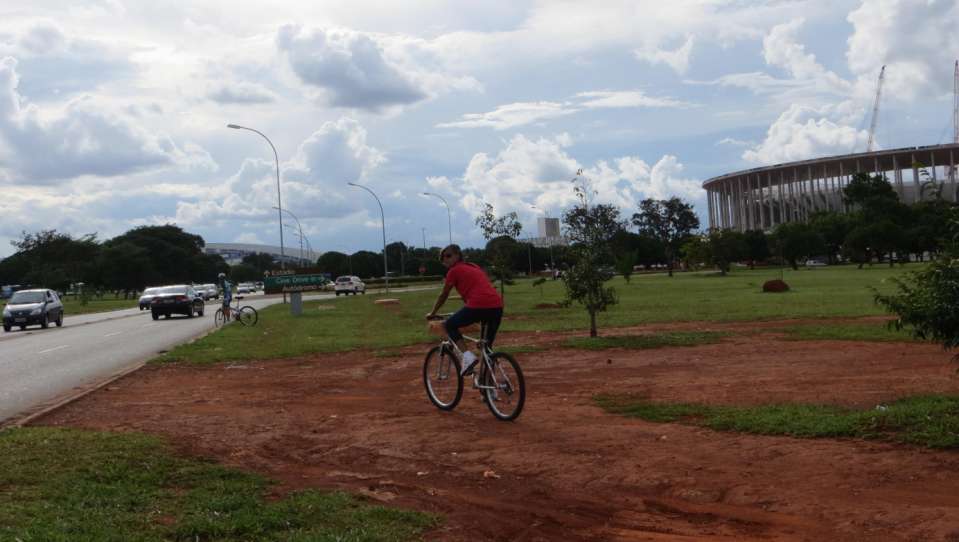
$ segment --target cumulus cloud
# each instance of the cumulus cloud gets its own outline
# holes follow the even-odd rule
[[[700,199],[702,194],[699,182],[683,176],[683,167],[675,156],[665,155],[651,166],[640,158],[629,156],[587,165],[581,163],[569,154],[570,140],[568,135],[562,134],[552,138],[532,139],[516,134],[496,156],[478,152],[472,157],[462,177],[457,179],[433,178],[428,182],[436,190],[447,190],[450,196],[458,195],[460,206],[471,214],[479,213],[485,203],[493,204],[499,214],[514,211],[526,219],[530,220],[546,209],[556,213],[574,203],[575,199],[570,182],[581,169],[599,193],[596,201],[614,204],[625,210],[637,208],[638,202],[647,197],[663,198],[675,195],[690,199]],[[530,208],[531,204],[536,206],[540,211]]]
[[[376,111],[393,107],[413,104],[452,88],[474,88],[478,85],[472,78],[447,75],[418,40],[401,36],[394,38],[351,30],[306,29],[296,25],[285,25],[279,29],[276,39],[277,46],[287,59],[293,71],[301,81],[321,90],[330,104],[339,107]]]
[[[18,91],[19,79],[16,60],[10,57],[0,58],[0,155],[5,177],[15,182],[30,183],[54,183],[67,179],[86,175],[113,176],[166,166],[215,170],[216,165],[203,149],[195,145],[179,147],[168,137],[152,134],[129,118],[110,111],[109,106],[88,95],[69,101],[61,111],[43,110],[34,105],[25,105]]]
[[[723,145],[738,146],[754,146],[756,142],[737,139],[736,138],[726,137],[716,142],[717,146]]]
[[[859,85],[863,94],[874,92],[876,78],[882,65],[887,65],[885,85],[889,95],[905,99],[913,99],[919,96],[937,96],[949,93],[952,88],[953,63],[959,50],[959,35],[956,31],[956,23],[959,19],[959,4],[954,0],[930,0],[919,2],[904,0],[876,0],[863,2],[859,8],[849,13],[847,20],[853,25],[853,32],[848,41],[847,59],[851,71],[859,77]]]
[[[385,161],[383,153],[366,143],[367,132],[355,119],[343,118],[336,121],[326,122],[299,145],[293,157],[280,165],[282,194],[285,208],[290,208],[303,222],[309,218],[341,218],[361,208],[345,183],[361,181],[373,170]],[[175,222],[187,225],[218,223],[240,220],[257,221],[271,220],[275,217],[276,193],[275,165],[271,160],[246,159],[237,173],[222,186],[196,201],[184,201],[177,205]]]
[[[257,104],[270,103],[276,101],[276,97],[271,91],[260,85],[247,82],[240,82],[228,85],[221,85],[209,91],[207,95],[208,99],[221,104]]]
[[[692,49],[695,41],[694,36],[690,35],[681,46],[673,50],[663,49],[655,45],[649,45],[643,48],[634,50],[634,54],[638,59],[643,60],[652,64],[664,64],[670,67],[678,74],[685,74],[689,66]]]
[[[860,116],[848,101],[837,106],[829,106],[818,108],[796,104],[791,106],[771,125],[763,142],[745,151],[742,156],[745,160],[761,164],[774,164],[825,156],[849,153],[864,147],[868,136],[867,131],[859,130],[849,125]]]
[[[584,99],[581,106],[589,109],[598,108],[677,108],[690,107],[691,104],[668,97],[652,97],[639,90],[629,91],[593,91],[577,93],[576,97]]]

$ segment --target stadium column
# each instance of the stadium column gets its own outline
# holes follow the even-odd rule
[[[829,184],[830,179],[828,175],[827,164],[823,163],[823,188],[822,193],[826,212],[831,210],[830,199],[829,195],[831,191]]]
[[[779,200],[779,224],[780,224],[786,221],[785,209],[784,192],[783,188],[784,184],[784,171],[780,168],[780,181],[778,186]]]
[[[765,206],[765,194],[761,174],[756,173],[757,181],[759,210],[758,217],[758,230],[764,230],[765,226],[765,220],[767,214]]]
[[[894,178],[893,180],[896,192],[901,202],[903,198],[901,190],[901,184],[900,171],[898,165],[898,161],[897,157],[894,153],[892,157],[893,174]]]
[[[914,152],[911,155],[912,170],[913,176],[912,181],[913,189],[912,199],[913,201],[908,203],[915,203],[918,199],[918,182],[919,184],[918,165]]]
[[[954,158],[954,152],[951,148],[949,152],[950,166],[950,189],[951,201],[956,202],[957,197],[956,192],[956,180],[957,174],[959,174],[956,170],[956,166]]]
[[[793,179],[789,186],[790,195],[792,200],[791,221],[795,222],[798,218],[798,196],[797,198],[798,188],[797,184],[798,174],[795,167],[793,170]]]
[[[808,183],[808,187],[807,187],[810,205],[807,209],[807,212],[803,220],[805,223],[808,219],[810,214],[815,211],[815,193],[813,177],[813,173],[811,165],[807,165]]]
[[[845,206],[844,199],[842,198],[842,194],[843,184],[845,180],[844,177],[844,170],[843,165],[840,159],[839,166],[839,171],[838,188],[837,192],[839,195],[839,209],[842,211],[846,211]]]
[[[934,189],[938,183],[937,182],[936,165],[935,163],[934,152],[930,150],[930,161],[932,173],[932,178]]]

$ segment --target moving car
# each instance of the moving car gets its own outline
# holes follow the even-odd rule
[[[334,288],[336,296],[342,294],[347,295],[351,293],[354,295],[361,293],[365,294],[365,284],[358,276],[341,276],[336,279]]]
[[[151,311],[153,320],[158,320],[161,314],[169,319],[171,314],[181,314],[191,318],[195,315],[204,316],[204,302],[202,298],[192,286],[186,285],[163,286],[151,302]]]
[[[139,299],[138,304],[140,311],[145,310],[150,308],[151,302],[154,298],[160,289],[159,287],[151,287],[145,289]]]
[[[4,331],[9,332],[13,326],[18,326],[22,331],[29,325],[39,325],[43,328],[47,328],[50,322],[54,322],[60,328],[63,324],[64,311],[62,303],[57,293],[49,289],[31,289],[29,290],[21,290],[14,293],[4,308],[2,314]]]
[[[205,302],[219,297],[219,292],[217,286],[213,284],[207,284],[193,285],[198,294],[201,295]]]

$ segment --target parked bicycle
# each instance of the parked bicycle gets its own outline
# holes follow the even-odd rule
[[[472,370],[466,376],[472,376],[473,388],[478,390],[492,413],[497,419],[505,421],[515,420],[521,414],[525,400],[525,382],[520,366],[513,356],[505,352],[494,352],[489,348],[485,339],[487,327],[483,324],[480,331],[480,338],[474,338],[464,335],[464,339],[477,345],[480,355]],[[447,338],[428,352],[424,361],[423,370],[424,383],[428,397],[433,404],[441,410],[450,411],[454,409],[462,398],[465,377],[460,374],[460,358],[456,345]],[[436,321],[445,320],[448,314],[431,319]]]
[[[236,295],[235,300],[236,307],[231,307],[230,316],[232,320],[237,321],[246,326],[254,326],[258,321],[258,312],[252,307],[248,305],[240,307],[238,302],[243,298]],[[215,326],[218,327],[225,325],[227,322],[223,308],[221,306],[214,315]]]

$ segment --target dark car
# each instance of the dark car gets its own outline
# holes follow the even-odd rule
[[[191,318],[195,315],[204,316],[204,302],[202,296],[197,293],[192,286],[185,285],[177,285],[161,287],[151,302],[152,319],[158,320],[161,314],[167,318],[172,314],[181,314]]]
[[[29,325],[39,325],[43,328],[47,328],[50,322],[55,323],[58,327],[62,326],[64,311],[62,303],[56,292],[48,289],[30,289],[15,292],[3,310],[3,328],[7,333],[14,326],[18,326],[22,330]]]

